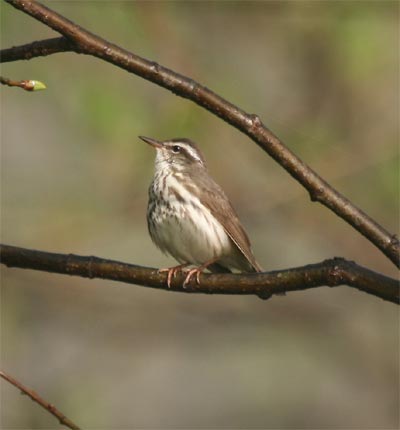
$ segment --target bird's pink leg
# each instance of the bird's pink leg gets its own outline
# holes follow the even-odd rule
[[[168,273],[167,280],[167,284],[168,288],[171,288],[171,283],[173,278],[176,274],[178,272],[189,265],[191,264],[189,263],[185,263],[169,268],[163,268],[158,270],[158,273],[163,273],[167,272]]]
[[[195,275],[197,284],[200,284],[200,274],[209,266],[216,262],[219,258],[220,257],[216,257],[204,263],[198,267],[192,269],[188,271],[187,275],[183,284],[184,289],[188,284],[189,284],[193,276]]]

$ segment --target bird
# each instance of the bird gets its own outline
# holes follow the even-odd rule
[[[143,136],[138,137],[156,150],[154,177],[148,190],[147,224],[150,236],[155,245],[163,252],[171,256],[181,264],[158,271],[167,273],[167,284],[170,289],[174,275],[190,266],[197,266],[187,271],[183,285],[184,289],[193,279],[200,285],[200,274],[206,269],[213,273],[231,273],[233,269],[242,272],[262,272],[262,268],[255,259],[248,236],[242,225],[234,208],[223,190],[209,174],[204,157],[196,143],[187,138],[175,138],[162,141]]]

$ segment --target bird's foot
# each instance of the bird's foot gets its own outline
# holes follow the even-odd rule
[[[191,281],[193,277],[195,277],[196,283],[200,285],[200,276],[204,270],[214,263],[219,259],[217,258],[213,258],[213,259],[206,262],[198,267],[189,270],[187,274],[183,284],[183,288],[187,288],[186,287]]]
[[[167,284],[168,288],[171,288],[171,283],[174,276],[184,268],[188,266],[189,264],[190,263],[185,263],[169,268],[163,268],[158,270],[158,273],[168,273],[167,280]]]
[[[183,288],[187,288],[185,287],[190,283],[191,279],[195,276],[195,277],[197,284],[200,284],[200,275],[202,272],[201,268],[199,267],[189,270],[183,284]]]

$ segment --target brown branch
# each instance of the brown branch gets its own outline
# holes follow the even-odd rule
[[[171,288],[167,287],[166,274],[160,273],[155,269],[89,256],[79,256],[71,254],[59,254],[33,250],[5,245],[0,245],[0,251],[1,263],[9,267],[15,267],[90,278],[98,278],[133,284],[170,291],[193,293],[243,295],[256,295],[264,299],[269,299],[272,295],[304,290],[317,287],[347,285],[372,295],[394,303],[399,303],[399,286],[396,280],[377,273],[341,258],[335,258],[307,266],[271,272],[252,274],[201,274],[201,285],[193,281],[183,289],[184,274],[177,275],[173,280]]]
[[[45,89],[46,87],[42,82],[35,80],[22,80],[18,81],[3,77],[0,76],[0,84],[5,85],[12,87],[18,87],[31,92]]]
[[[28,60],[32,58],[43,56],[47,56],[55,53],[73,51],[78,52],[77,47],[64,37],[57,37],[55,38],[47,39],[30,43],[15,47],[4,49],[0,51],[0,62],[2,63],[23,60]]]
[[[57,42],[44,41],[36,43],[40,55],[59,52],[63,49],[57,49],[59,44],[65,44],[66,49],[94,56],[111,63],[167,89],[180,96],[191,100],[219,117],[247,135],[282,166],[285,170],[308,190],[312,201],[317,201],[324,205],[351,225],[377,247],[396,265],[400,268],[400,244],[398,238],[386,230],[331,186],[293,153],[265,126],[257,115],[247,113],[197,82],[149,60],[142,58],[107,41],[91,33],[70,21],[54,11],[33,0],[6,0],[11,5],[35,18],[63,35],[70,42],[69,46],[62,38]],[[15,59],[19,51],[23,52],[27,45],[14,49]],[[11,58],[13,54],[8,51],[6,57]],[[23,57],[22,53],[20,58],[27,58],[26,52]],[[41,43],[43,49],[38,48]],[[48,45],[52,45],[52,52]]]
[[[16,387],[20,390],[22,394],[28,395],[31,399],[49,412],[58,419],[59,423],[69,428],[75,430],[80,430],[80,428],[54,406],[42,398],[34,391],[26,387],[21,383],[9,375],[0,370],[0,377],[1,377]]]

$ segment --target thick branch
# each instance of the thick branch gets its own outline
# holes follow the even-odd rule
[[[86,54],[95,56],[170,90],[179,96],[189,99],[213,113],[243,132],[252,139],[307,189],[312,200],[320,202],[350,224],[376,246],[396,265],[400,267],[400,244],[398,238],[391,234],[332,187],[285,146],[261,121],[257,115],[247,113],[195,81],[153,62],[140,57],[113,44],[85,30],[62,16],[33,0],[5,0],[10,4],[28,14],[57,31],[69,40],[75,51]],[[43,52],[52,53],[44,48],[51,42],[42,40]],[[53,41],[55,52],[59,52],[63,49],[57,50],[57,43]],[[13,54],[7,53],[6,58],[11,58]],[[13,49],[22,51],[23,47]],[[58,43],[67,43],[60,39]]]
[[[52,404],[48,402],[42,398],[34,391],[26,387],[21,383],[9,375],[0,370],[0,377],[1,377],[16,387],[20,390],[22,394],[28,395],[31,399],[49,412],[59,420],[60,424],[64,425],[69,428],[75,430],[80,430],[80,428],[61,412]]]
[[[91,256],[79,256],[71,254],[60,254],[44,252],[5,245],[0,245],[1,263],[9,267],[15,267],[92,278],[99,278],[145,286],[164,290],[191,293],[246,295],[257,295],[265,300],[275,294],[304,290],[321,286],[332,286],[347,285],[394,303],[399,303],[399,290],[397,281],[341,258],[335,258],[307,266],[265,273],[249,274],[202,274],[200,286],[193,281],[183,289],[184,274],[179,274],[173,279],[171,288],[168,288],[165,274],[153,269]]]

